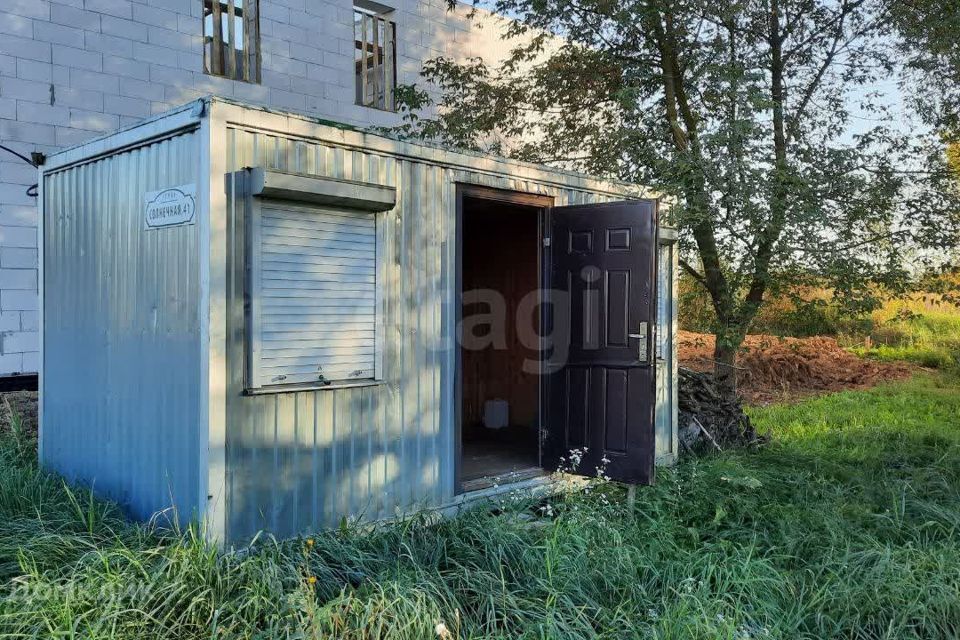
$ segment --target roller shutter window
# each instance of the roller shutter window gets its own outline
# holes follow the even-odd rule
[[[263,202],[253,242],[255,259],[252,274],[254,297],[252,377],[255,386],[314,383],[338,383],[374,379],[376,374],[377,346],[377,240],[376,217],[373,213]]]

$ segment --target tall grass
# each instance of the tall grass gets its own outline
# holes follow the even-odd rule
[[[871,316],[872,329],[865,335],[842,336],[841,341],[852,345],[852,350],[859,355],[884,360],[903,360],[934,368],[960,368],[960,308],[947,304],[938,304],[917,297],[910,300],[889,302]]]
[[[41,472],[9,432],[0,438],[0,637],[421,639],[426,638],[707,638],[955,638],[960,628],[960,381],[940,375],[867,391],[843,393],[791,405],[752,410],[756,424],[775,433],[774,445],[757,453],[729,452],[660,472],[656,486],[639,489],[635,511],[626,509],[623,488],[607,483],[537,502],[517,497],[440,521],[424,517],[364,530],[348,528],[282,543],[262,536],[249,552],[220,554],[205,544],[195,530],[170,535],[125,523],[116,509]]]

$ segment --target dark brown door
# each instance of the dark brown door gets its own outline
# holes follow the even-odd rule
[[[586,450],[577,472],[592,477],[601,466],[614,481],[650,484],[654,473],[654,442],[655,372],[653,348],[656,306],[656,202],[648,200],[551,208],[550,279],[544,329],[552,343],[546,363],[544,465],[553,468],[574,449]]]

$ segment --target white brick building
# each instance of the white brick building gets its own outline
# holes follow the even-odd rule
[[[500,19],[484,17],[485,28],[478,29],[465,8],[449,13],[446,0],[392,0],[389,6],[366,0],[345,0],[232,0],[190,0],[0,0],[0,143],[28,157],[32,151],[48,153],[136,121],[205,94],[216,94],[359,125],[390,125],[400,121],[394,112],[356,104],[362,96],[379,91],[371,76],[369,90],[360,73],[359,25],[380,24],[381,40],[388,38],[385,24],[394,23],[394,47],[371,45],[383,68],[395,67],[395,79],[381,75],[380,100],[385,100],[383,83],[415,83],[424,61],[441,55],[457,57],[482,56],[490,62],[502,51]],[[26,192],[36,181],[36,169],[0,149],[0,375],[38,372],[37,200]],[[208,64],[212,45],[205,51],[215,12],[221,12],[222,32],[215,37],[237,43],[236,60],[250,60],[260,82],[229,80],[204,69],[236,77],[243,64],[226,58]],[[259,48],[252,29],[245,35],[243,10],[259,25]],[[234,14],[236,30],[228,29],[228,13]],[[355,17],[365,12],[371,17],[355,23]]]

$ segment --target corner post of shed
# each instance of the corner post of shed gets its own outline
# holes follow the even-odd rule
[[[44,462],[44,382],[44,344],[45,340],[44,305],[44,280],[45,242],[44,227],[46,199],[44,188],[45,174],[43,163],[37,169],[38,191],[37,203],[38,217],[37,237],[38,259],[38,326],[40,327],[38,365],[37,448],[38,463],[42,466]]]
[[[205,385],[201,392],[199,424],[200,448],[200,494],[198,503],[202,508],[203,527],[208,540],[219,545],[226,543],[226,481],[227,305],[227,239],[226,216],[227,197],[224,179],[226,172],[226,116],[214,100],[204,100],[205,112],[201,121],[201,167],[208,168],[208,173],[201,175],[200,198],[203,208],[200,215],[201,313],[201,380]]]
[[[678,428],[678,353],[677,349],[679,282],[679,259],[678,232],[674,227],[664,226],[661,221],[658,240],[658,251],[666,253],[665,260],[661,261],[660,267],[667,267],[666,272],[658,275],[659,296],[665,296],[666,317],[657,319],[662,324],[657,330],[669,332],[669,338],[665,345],[664,366],[665,381],[658,382],[658,386],[662,386],[666,394],[664,399],[668,413],[666,424],[666,434],[658,433],[658,447],[657,456],[659,464],[670,465],[677,461],[679,453]],[[672,202],[667,200],[666,205],[670,206]],[[658,405],[658,410],[664,409]]]

